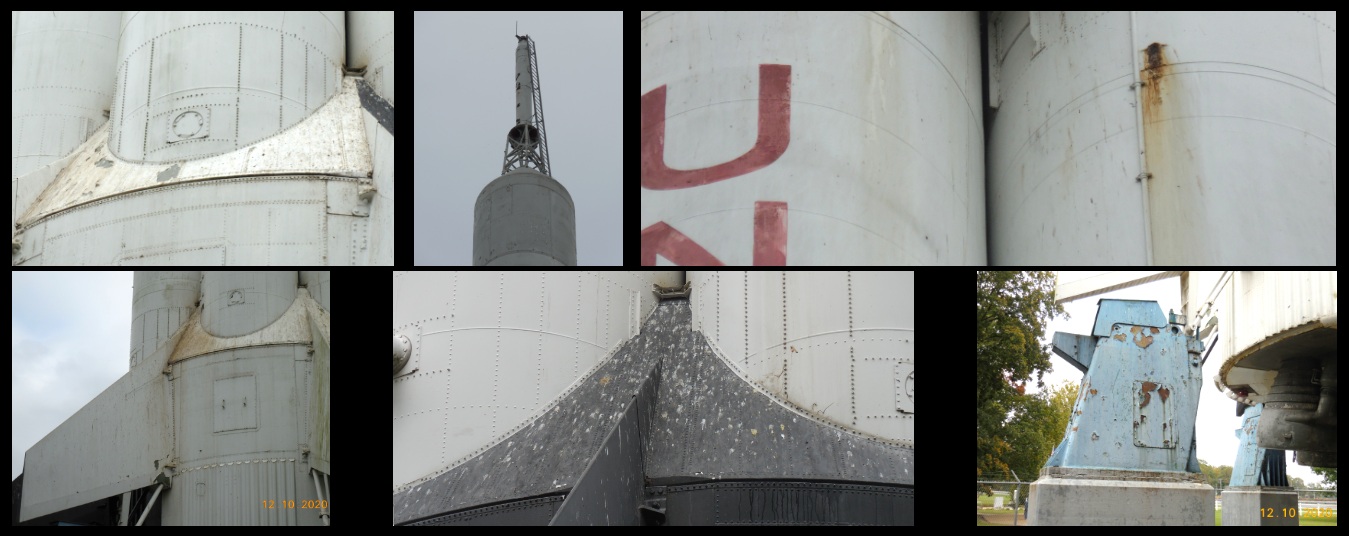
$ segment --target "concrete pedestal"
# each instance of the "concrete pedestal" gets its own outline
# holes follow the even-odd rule
[[[1214,525],[1214,489],[1203,481],[1202,475],[1189,473],[1057,468],[1045,468],[1039,480],[1030,485],[1028,523],[1034,525]]]
[[[1299,526],[1298,516],[1302,513],[1297,511],[1298,505],[1297,494],[1288,487],[1249,486],[1230,488],[1223,492],[1223,526],[1247,525],[1252,526]]]

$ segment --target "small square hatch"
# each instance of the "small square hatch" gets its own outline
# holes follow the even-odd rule
[[[214,384],[214,432],[222,432],[257,428],[257,402],[255,376],[250,375],[216,380]]]

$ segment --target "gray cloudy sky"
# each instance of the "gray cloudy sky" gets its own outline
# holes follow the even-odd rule
[[[22,472],[24,452],[128,371],[133,272],[12,272],[12,410],[12,480]]]
[[[514,87],[515,21],[519,21],[520,34],[529,34],[536,42],[551,163],[555,178],[567,188],[576,205],[578,265],[622,265],[622,12],[581,13],[513,12],[493,13],[417,12],[415,17],[414,70],[414,152],[415,265],[471,265],[473,213],[476,198],[486,184],[500,175],[507,130],[514,124]]]

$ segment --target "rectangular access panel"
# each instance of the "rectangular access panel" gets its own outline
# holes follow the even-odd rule
[[[1143,447],[1173,449],[1177,447],[1175,436],[1174,425],[1168,401],[1171,391],[1170,387],[1152,381],[1135,381],[1134,398],[1134,441],[1136,446]]]
[[[257,428],[257,401],[255,376],[249,375],[217,380],[214,383],[214,432],[223,432]]]

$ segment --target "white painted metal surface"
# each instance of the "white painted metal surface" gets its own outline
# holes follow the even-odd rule
[[[345,11],[207,12],[184,11],[134,12],[124,13],[118,68],[119,95],[112,114],[115,127],[110,143],[113,153],[125,160],[137,162],[171,162],[191,160],[235,151],[277,134],[305,119],[340,89],[346,42]]]
[[[362,107],[353,77],[343,77],[342,62],[359,60],[367,70],[365,80],[388,101],[393,102],[393,13],[361,12],[354,20],[353,51],[348,51],[346,12],[331,12],[113,12],[109,15],[12,14],[12,45],[26,51],[14,66],[14,114],[37,113],[46,119],[32,121],[15,115],[11,209],[12,265],[350,265],[393,264],[395,241],[395,153],[393,135]],[[61,151],[41,149],[42,161],[28,158],[35,146],[62,146]],[[79,24],[80,17],[106,17],[107,32],[91,21]],[[89,123],[76,135],[62,120]],[[101,35],[111,36],[110,47],[89,41]],[[102,60],[93,55],[109,49],[115,51]],[[45,31],[24,32],[29,21],[37,28]]]
[[[365,68],[365,81],[382,97],[392,105],[395,101],[395,25],[393,11],[351,11],[347,13],[348,27],[348,55],[351,68]],[[369,112],[362,112],[374,170],[373,175],[376,191],[371,203],[371,219],[369,233],[370,264],[393,265],[395,245],[395,156],[394,135],[380,126]]]
[[[550,177],[532,169],[521,167],[494,180],[485,187],[476,200],[474,219],[474,266],[576,266],[575,208],[570,195],[562,184]]]
[[[67,155],[81,145],[95,130],[106,122],[113,97],[120,12],[58,12],[12,12],[12,178],[26,175]]]
[[[298,284],[298,273],[293,271],[275,271],[259,272],[238,271],[234,272],[206,272],[202,284],[202,324],[206,331],[218,337],[236,337],[255,332],[272,324],[287,311],[295,300]]]
[[[396,490],[449,469],[486,449],[533,420],[631,337],[656,304],[651,285],[677,279],[679,274],[666,272],[394,272],[394,333],[406,334],[413,342],[413,360],[393,377],[393,483]]]
[[[238,336],[218,336],[209,332],[200,314],[191,318],[181,334],[170,358],[171,363],[185,360],[198,356],[232,349],[283,344],[312,343],[314,329],[327,329],[327,312],[320,309],[317,303],[311,300],[306,290],[301,289],[283,314],[260,329]],[[223,319],[217,314],[214,323],[228,325],[233,324],[237,329],[242,324],[247,325],[247,321],[241,323],[236,319]],[[255,312],[264,306],[259,304],[253,304]],[[256,299],[256,297],[246,297],[243,299]],[[243,304],[230,307],[236,308]]]
[[[782,265],[984,264],[983,129],[978,18],[974,12],[720,13],[646,11],[641,18],[641,89],[643,97],[641,218],[644,265],[671,262],[679,264]]]
[[[24,521],[151,485],[159,470],[156,465],[172,458],[172,414],[169,383],[162,366],[171,347],[165,346],[147,358],[162,365],[135,367],[31,447],[25,454],[24,467],[25,478],[20,519]]]
[[[326,271],[300,271],[301,283],[306,286],[310,294],[325,311],[330,311],[330,298],[331,294],[330,285],[330,272]]]
[[[327,311],[299,285],[299,274],[293,272],[137,272],[133,316],[141,331],[131,335],[142,347],[141,363],[26,452],[22,520],[26,520],[152,485],[161,472],[174,482],[161,496],[163,525],[321,525],[317,507],[304,507],[304,501],[319,498],[308,477],[311,468],[329,472],[328,415],[329,320]],[[306,281],[327,295],[328,272],[306,272]],[[184,307],[192,311],[182,329],[174,330],[175,312]]]
[[[804,414],[853,430],[909,446],[913,444],[914,297],[914,272],[690,272],[694,328],[705,335],[728,366],[765,393]]]
[[[394,104],[395,30],[394,11],[347,11],[348,43],[348,66],[353,69],[366,69],[365,79],[377,93],[390,103]]]
[[[307,394],[311,362],[303,343],[240,349],[214,353],[174,364],[174,397],[177,463],[174,473],[174,489],[163,497],[163,524],[168,525],[319,525],[318,510],[299,508],[304,500],[317,500],[317,492],[310,483],[301,445],[308,429],[306,405],[297,403]],[[263,500],[295,500],[295,508],[265,508]]]
[[[1049,12],[993,12],[990,31],[990,104],[998,108],[990,123],[989,172],[990,263],[997,264],[1087,264],[1138,265],[1147,262],[1147,227],[1151,229],[1153,260],[1158,264],[1335,264],[1335,12],[1222,13],[1130,12]],[[1140,149],[1152,180],[1140,187]],[[1137,98],[1131,88],[1136,63],[1143,85]]]
[[[342,92],[307,120],[276,137],[230,154],[179,164],[138,164],[125,162],[106,151],[107,128],[99,130],[68,165],[55,166],[53,186],[39,195],[19,185],[17,211],[24,245],[13,262],[26,265],[137,264],[218,265],[234,264],[343,265],[393,263],[393,139],[382,128],[366,129],[354,79],[347,78]],[[380,132],[375,146],[388,161],[372,203],[359,197],[373,166],[370,147],[362,132]]]
[[[135,273],[132,317],[130,361],[133,367],[141,361],[141,357],[150,355],[172,339],[181,325],[192,316],[201,294],[201,271],[140,271]]]
[[[1262,403],[1277,374],[1277,364],[1266,361],[1252,364],[1243,362],[1254,350],[1321,328],[1337,328],[1337,271],[1290,272],[1268,271],[1233,271],[1221,290],[1215,293],[1210,292],[1224,280],[1224,272],[1191,271],[1185,286],[1187,313],[1203,316],[1187,319],[1191,326],[1207,322],[1208,318],[1217,317],[1219,337],[1208,359],[1222,362],[1220,372],[1214,378],[1216,385],[1230,397],[1234,397],[1229,386],[1250,385],[1251,389],[1250,404]],[[1303,342],[1300,350],[1312,355],[1322,355],[1312,351],[1312,345],[1327,341]]]

